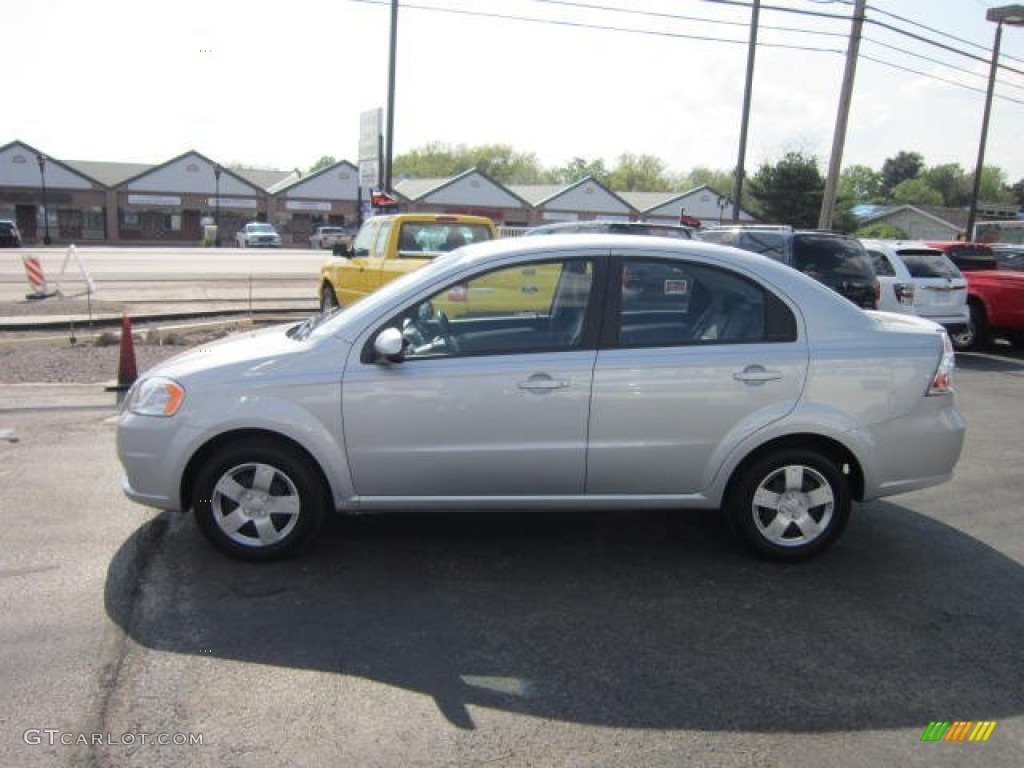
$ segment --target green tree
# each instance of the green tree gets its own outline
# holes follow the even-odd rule
[[[930,186],[924,178],[916,178],[903,181],[892,190],[892,198],[895,202],[903,204],[920,204],[942,206],[943,202],[943,196],[939,191]]]
[[[613,191],[669,191],[673,188],[668,178],[666,166],[660,158],[649,154],[635,155],[631,153],[623,153],[619,157],[615,166],[608,175],[607,183]]]
[[[971,192],[971,179],[959,163],[949,163],[928,168],[922,172],[921,177],[930,187],[940,193],[942,200],[942,205],[949,207],[961,207],[969,204]]]
[[[393,162],[393,175],[397,177],[406,176],[417,178],[446,178],[474,168],[499,183],[536,183],[542,180],[542,170],[534,153],[518,153],[509,145],[483,145],[472,147],[464,145],[453,146],[439,142],[432,142],[397,156]]]
[[[1024,206],[1024,177],[1010,187],[1009,190],[1014,197],[1015,201],[1018,205]]]
[[[886,193],[891,193],[894,188],[902,182],[919,176],[924,167],[924,159],[919,153],[913,152],[901,151],[893,157],[886,159],[882,168],[883,187]]]
[[[838,186],[838,196],[848,207],[862,203],[879,203],[884,201],[885,197],[882,174],[866,165],[853,165],[843,169],[840,175]]]
[[[1006,186],[1005,175],[1001,168],[994,166],[984,166],[982,174],[978,197],[979,202],[991,202],[1012,204],[1016,201],[1013,191]]]
[[[308,169],[308,173],[312,174],[331,166],[335,164],[337,161],[335,157],[330,155],[323,155]]]
[[[857,237],[876,239],[907,239],[906,233],[902,230],[889,223],[875,223],[859,229],[855,233]]]
[[[763,163],[749,182],[751,194],[762,217],[772,223],[788,224],[802,228],[816,228],[822,202],[825,181],[819,169],[817,159],[797,151],[789,152],[774,165]]]
[[[562,166],[547,171],[544,175],[544,180],[548,183],[569,185],[589,176],[603,183],[608,183],[608,171],[600,158],[590,161],[577,156]]]

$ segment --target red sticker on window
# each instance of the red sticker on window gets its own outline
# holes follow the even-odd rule
[[[666,280],[664,283],[664,295],[686,295],[688,292],[688,280]]]

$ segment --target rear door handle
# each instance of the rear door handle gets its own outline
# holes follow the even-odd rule
[[[732,374],[735,380],[754,385],[781,379],[784,374],[780,371],[767,369],[763,366],[759,365],[752,365],[747,367],[743,371]]]

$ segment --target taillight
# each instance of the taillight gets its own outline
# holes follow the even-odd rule
[[[927,393],[929,396],[936,395],[947,395],[953,392],[953,374],[955,366],[955,357],[953,347],[947,334],[942,331],[943,345],[943,355],[935,372],[930,386]]]
[[[915,286],[911,283],[894,283],[893,287],[897,301],[901,304],[908,305],[914,305]]]

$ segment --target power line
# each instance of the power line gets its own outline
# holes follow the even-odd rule
[[[576,28],[714,43],[721,43],[745,46],[749,43],[745,40],[660,30],[649,30],[603,24],[465,9],[404,2],[402,7],[413,10]],[[570,0],[528,0],[538,3],[679,20],[746,26],[744,23],[602,5]],[[878,64],[977,92],[986,92],[960,82],[865,55],[870,60]],[[884,22],[873,22],[878,26],[940,48],[988,64],[989,60],[900,29]],[[758,41],[758,47],[844,55],[844,50],[804,45]],[[975,72],[903,49],[901,54],[925,60],[971,76],[980,76]],[[761,5],[762,9],[811,14],[849,21],[851,17],[805,11],[798,9]],[[806,34],[818,34],[847,37],[843,34],[787,27],[762,26],[762,28]],[[725,5],[750,7],[750,3],[739,0],[698,0],[702,2]],[[389,5],[389,0],[348,0],[357,3],[382,6]],[[1000,81],[1005,87],[1022,88],[1012,83]],[[1013,97],[997,95],[1002,100],[1017,102]],[[876,40],[864,38],[875,45],[888,45]],[[1024,74],[1018,70],[1000,65],[1013,73]],[[826,0],[847,5],[848,0]]]
[[[885,66],[949,84],[963,89],[983,94],[987,93],[986,89],[976,88],[954,80],[927,73],[880,59],[861,53],[861,57],[872,62]],[[995,98],[1014,103],[1024,105],[1024,100],[1002,95],[996,95]]]
[[[747,41],[735,39],[684,33],[655,30],[649,30],[555,19],[548,19],[510,14],[442,7],[429,5],[403,2],[402,7],[407,9],[437,12],[458,15],[553,25],[602,31],[629,33],[677,39],[685,39],[704,42],[747,45]],[[843,50],[781,43],[759,43],[759,46],[813,52],[835,53],[842,54]],[[348,0],[352,2],[373,5],[384,6],[389,4],[389,0]]]
[[[946,32],[939,30],[916,21],[884,10],[875,6],[871,5],[867,9],[880,14],[931,32],[945,36],[952,40],[971,46],[987,53],[991,53],[991,47],[961,38]],[[1024,64],[1024,59],[1005,54],[1001,54],[1001,58],[1010,59]]]

